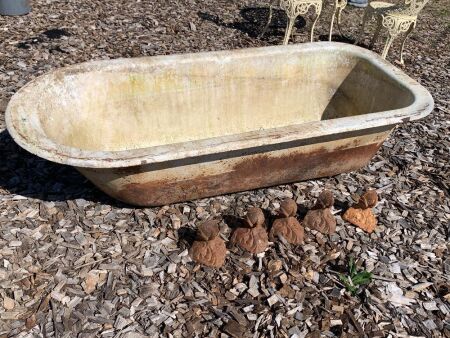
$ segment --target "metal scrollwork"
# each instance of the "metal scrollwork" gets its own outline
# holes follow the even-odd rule
[[[298,15],[302,15],[307,13],[310,7],[312,6],[316,9],[316,13],[318,8],[321,9],[322,2],[320,1],[314,0],[310,1],[300,0],[282,0],[280,5],[281,9],[283,9],[289,17],[297,17]]]
[[[383,16],[383,23],[382,21],[383,26],[387,28],[391,36],[396,36],[399,34],[406,32],[410,28],[411,24],[415,22],[415,20],[410,18],[402,18],[390,16]]]
[[[378,36],[381,26],[385,27],[388,31],[389,35],[381,57],[385,58],[392,43],[393,39],[402,33],[406,33],[402,42],[400,54],[401,63],[403,64],[403,53],[405,42],[407,37],[416,26],[417,17],[429,0],[405,0],[404,4],[398,5],[385,2],[378,2],[370,3],[366,10],[364,15],[362,29],[361,33],[364,34],[364,27],[367,20],[374,16],[377,17],[378,25],[370,46],[372,47]]]

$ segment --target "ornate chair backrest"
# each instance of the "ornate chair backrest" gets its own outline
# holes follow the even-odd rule
[[[405,12],[404,14],[417,16],[424,7],[430,0],[405,0],[405,2],[404,2],[407,7]]]
[[[311,6],[316,6],[320,1],[320,5],[322,1],[323,0],[279,0],[279,4],[280,8],[286,11],[287,15],[290,16],[295,15],[293,14],[298,15],[298,13],[306,13]],[[320,8],[319,11],[320,13]],[[320,6],[321,9],[321,5]]]

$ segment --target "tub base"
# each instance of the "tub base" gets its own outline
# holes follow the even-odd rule
[[[303,145],[284,144],[280,149],[255,149],[190,159],[116,169],[100,169],[78,168],[80,172],[106,193],[123,202],[139,206],[157,206],[242,191],[340,174],[358,169],[366,165],[375,154],[389,133],[390,129],[369,134]]]

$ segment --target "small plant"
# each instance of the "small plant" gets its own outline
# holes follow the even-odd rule
[[[348,275],[339,274],[339,279],[344,285],[347,291],[349,291],[354,297],[357,292],[360,285],[369,284],[372,279],[372,274],[365,270],[358,272],[357,271],[356,265],[353,258],[350,258],[349,265],[349,271]]]

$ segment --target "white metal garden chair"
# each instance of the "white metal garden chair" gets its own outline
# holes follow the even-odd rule
[[[368,20],[375,16],[377,20],[377,27],[374,35],[371,41],[369,48],[372,48],[379,35],[381,27],[386,28],[388,32],[388,37],[381,56],[385,59],[393,41],[400,33],[405,33],[401,46],[400,55],[400,63],[404,65],[403,54],[406,39],[408,36],[416,26],[417,19],[420,12],[428,2],[430,0],[405,0],[404,4],[397,4],[380,1],[374,1],[370,2],[364,14],[360,38],[364,33],[364,29]]]
[[[268,28],[271,22],[273,13],[273,8],[275,4],[287,13],[288,21],[283,42],[284,45],[288,44],[289,39],[296,19],[299,15],[303,15],[307,13],[312,6],[315,10],[316,16],[311,27],[310,36],[311,43],[313,41],[313,37],[314,29],[316,23],[320,15],[322,8],[322,0],[271,0],[269,7],[269,16],[268,21],[265,26],[260,36],[260,37],[264,35]]]
[[[288,17],[288,22],[283,43],[285,46],[288,42],[296,19],[299,15],[303,15],[308,12],[310,7],[314,7],[316,15],[310,31],[310,40],[312,43],[313,39],[314,29],[317,21],[321,13],[323,0],[271,0],[269,8],[269,15],[268,20],[260,36],[260,37],[264,35],[270,25],[272,19],[274,4],[278,3],[278,7],[284,10]],[[334,0],[334,9],[330,25],[329,36],[329,41],[331,41],[333,28],[335,20],[335,18],[340,34],[343,35],[340,24],[341,22],[341,13],[347,5],[347,0]]]

